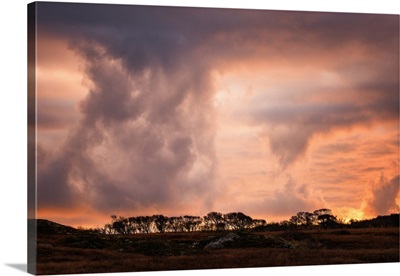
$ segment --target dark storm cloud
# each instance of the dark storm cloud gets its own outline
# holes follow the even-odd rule
[[[222,58],[243,53],[249,54],[259,46],[280,45],[279,53],[286,54],[290,58],[302,51],[307,51],[307,55],[321,48],[336,48],[346,44],[356,42],[361,45],[366,43],[371,46],[385,45],[388,51],[392,46],[393,36],[398,30],[397,17],[393,16],[329,13],[270,11],[226,9],[219,9],[172,7],[161,7],[121,5],[56,3],[39,3],[39,23],[46,32],[51,32],[56,35],[90,38],[107,46],[114,56],[125,57],[124,61],[131,65],[136,64],[131,69],[142,69],[153,62],[160,62],[167,67],[175,63],[175,59],[182,57],[182,50],[197,50],[192,48],[206,43],[209,50],[204,50],[207,54]]]
[[[84,199],[98,209],[110,211],[120,208],[144,208],[150,206],[166,206],[171,202],[201,200],[210,207],[215,196],[214,177],[217,163],[214,146],[214,138],[216,129],[213,102],[214,89],[211,70],[224,70],[231,60],[243,60],[261,57],[266,63],[277,55],[282,59],[292,59],[306,62],[314,53],[323,54],[352,43],[363,45],[367,43],[366,52],[371,54],[371,49],[381,50],[380,45],[393,49],[393,34],[398,34],[398,17],[389,16],[383,20],[382,16],[362,15],[280,12],[151,7],[140,6],[46,3],[38,3],[38,33],[67,39],[71,48],[85,61],[85,75],[92,85],[87,96],[80,104],[80,123],[72,129],[64,146],[41,166],[38,177],[39,205],[65,205]],[[314,134],[328,131],[335,127],[346,127],[393,115],[399,108],[392,103],[399,99],[394,90],[396,83],[392,73],[380,72],[380,81],[371,70],[367,70],[375,81],[362,91],[372,91],[375,100],[359,103],[340,101],[323,105],[317,103],[287,104],[275,109],[261,107],[250,114],[252,123],[269,125],[266,129],[272,151],[279,157],[282,167],[291,164],[303,153]],[[366,65],[373,66],[393,62],[390,54],[381,59],[374,59]],[[266,103],[268,98],[260,98],[257,103]],[[294,191],[289,184],[288,191]],[[392,67],[377,66],[384,69]]]
[[[199,96],[191,96],[190,93],[209,93],[191,85],[199,75],[181,80],[172,80],[174,74],[165,75],[158,72],[156,67],[149,77],[132,76],[128,70],[112,64],[112,56],[100,54],[93,59],[87,59],[87,74],[94,85],[87,96],[81,104],[82,117],[79,125],[71,133],[65,145],[52,163],[39,173],[41,199],[40,204],[63,205],[67,199],[73,204],[78,196],[99,210],[112,210],[128,208],[152,206],[164,206],[171,202],[179,201],[179,191],[173,190],[180,186],[184,193],[197,198],[202,197],[208,201],[207,193],[212,191],[212,180],[214,157],[213,144],[212,122],[207,122],[207,116],[202,112],[210,114],[210,103],[204,100],[196,102]],[[199,179],[190,179],[192,166],[199,164],[203,166],[205,171]],[[196,193],[191,191],[192,182],[200,182],[201,187],[196,189]],[[206,78],[202,77],[202,82],[209,82]],[[57,202],[58,195],[64,199]],[[59,188],[60,193],[52,193]],[[201,163],[204,158],[208,163]],[[205,148],[204,143],[210,144]]]
[[[79,5],[80,14],[68,9],[62,9],[62,19],[58,17],[55,23],[62,22],[61,27],[54,35],[67,36],[71,46],[86,62],[85,74],[92,84],[89,93],[80,104],[81,117],[80,124],[72,130],[63,148],[39,170],[38,192],[41,206],[71,205],[80,201],[85,201],[99,210],[114,210],[152,207],[159,208],[184,200],[188,201],[201,199],[207,205],[212,205],[213,179],[215,158],[213,142],[214,126],[211,96],[213,86],[207,66],[200,63],[187,65],[184,36],[166,30],[161,24],[149,25],[158,15],[151,9],[145,13],[142,8],[132,10],[127,14],[124,9],[118,9],[110,19],[110,12],[100,5],[88,10]],[[49,24],[57,10],[50,9],[49,18],[43,17],[46,31],[50,33],[54,25]],[[88,11],[96,13],[99,18],[86,17]],[[120,19],[114,20],[115,13]]]

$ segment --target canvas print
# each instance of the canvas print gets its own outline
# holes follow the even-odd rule
[[[399,262],[399,15],[368,14],[130,5],[35,2],[28,5],[28,269],[32,274],[54,274],[153,271],[289,266]]]

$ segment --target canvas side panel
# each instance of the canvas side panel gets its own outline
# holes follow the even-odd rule
[[[28,24],[27,28],[28,32],[28,104],[28,119],[27,117],[28,125],[28,131],[27,129],[28,137],[28,177],[27,181],[28,185],[28,245],[27,267],[28,273],[36,274],[36,263],[37,259],[36,240],[37,233],[36,220],[36,208],[37,204],[36,199],[36,125],[36,13],[37,3],[30,3],[28,6]]]

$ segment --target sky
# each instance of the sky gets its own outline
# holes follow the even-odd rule
[[[38,3],[37,15],[37,216],[73,226],[103,226],[112,214],[127,216],[162,214],[167,215],[204,215],[211,211],[227,212],[240,211],[255,218],[262,218],[270,222],[288,219],[297,212],[328,208],[338,217],[359,219],[399,212],[399,15],[387,15],[194,8],[149,7],[144,6]]]

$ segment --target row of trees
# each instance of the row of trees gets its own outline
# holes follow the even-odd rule
[[[325,229],[340,228],[358,228],[381,227],[399,227],[399,222],[400,214],[393,214],[385,216],[379,216],[373,219],[361,220],[362,221],[352,220],[347,223],[333,215],[331,209],[319,209],[312,212],[299,212],[288,220],[268,223],[262,219],[252,219],[251,217],[240,212],[233,212],[225,214],[217,212],[211,212],[202,217],[189,215],[168,217],[163,215],[143,216],[131,217],[127,218],[113,215],[111,217],[111,222],[107,224],[103,228],[89,229],[85,229],[96,233],[115,234],[157,233],[172,232],[214,231],[237,230],[241,230],[248,229],[254,231],[280,231],[302,229],[312,229],[321,228]]]
[[[370,228],[391,227],[399,227],[400,225],[400,214],[398,213],[396,214],[384,215],[380,215],[375,218],[371,219],[363,220],[353,220],[355,219],[350,220],[350,222],[349,226],[352,228]]]
[[[399,227],[400,223],[400,213],[382,216],[371,219],[358,220],[352,219],[347,222],[333,215],[330,209],[320,209],[313,212],[299,212],[288,220],[280,222],[273,222],[256,228],[255,230],[262,231],[280,231],[302,229],[335,229],[339,228],[343,229],[358,228],[393,227]]]
[[[257,227],[253,230],[258,231],[280,231],[302,229],[314,229],[321,228],[325,229],[330,228],[336,228],[344,226],[344,221],[340,219],[333,215],[331,209],[323,209],[319,209],[312,212],[299,212],[288,220],[286,220],[279,222],[271,222],[265,225]]]
[[[335,227],[342,222],[333,215],[331,209],[319,209],[312,212],[299,212],[294,216],[290,217],[289,223],[293,225],[307,228],[311,228],[315,226],[320,226],[325,229]]]
[[[104,228],[104,233],[109,234],[125,234],[148,233],[181,232],[206,231],[242,230],[264,225],[267,224],[265,220],[254,219],[240,212],[233,212],[225,214],[217,212],[209,212],[205,217],[187,215],[183,216],[176,216],[170,217],[162,215],[144,216],[131,217],[127,218],[120,216],[118,217],[114,215],[111,216],[111,223],[106,224]]]
[[[332,213],[330,209],[320,209],[313,212],[299,212],[288,221],[284,221],[280,223],[275,223],[267,224],[265,220],[261,219],[254,219],[240,212],[233,212],[225,214],[217,212],[211,212],[202,217],[198,216],[174,216],[170,217],[162,215],[145,216],[141,216],[125,218],[126,217],[112,215],[110,223],[106,224],[102,232],[109,234],[125,234],[148,233],[181,232],[206,231],[245,230],[243,229],[264,230],[278,230],[292,228],[307,228],[318,227],[329,228],[337,226],[339,223],[338,219]]]

